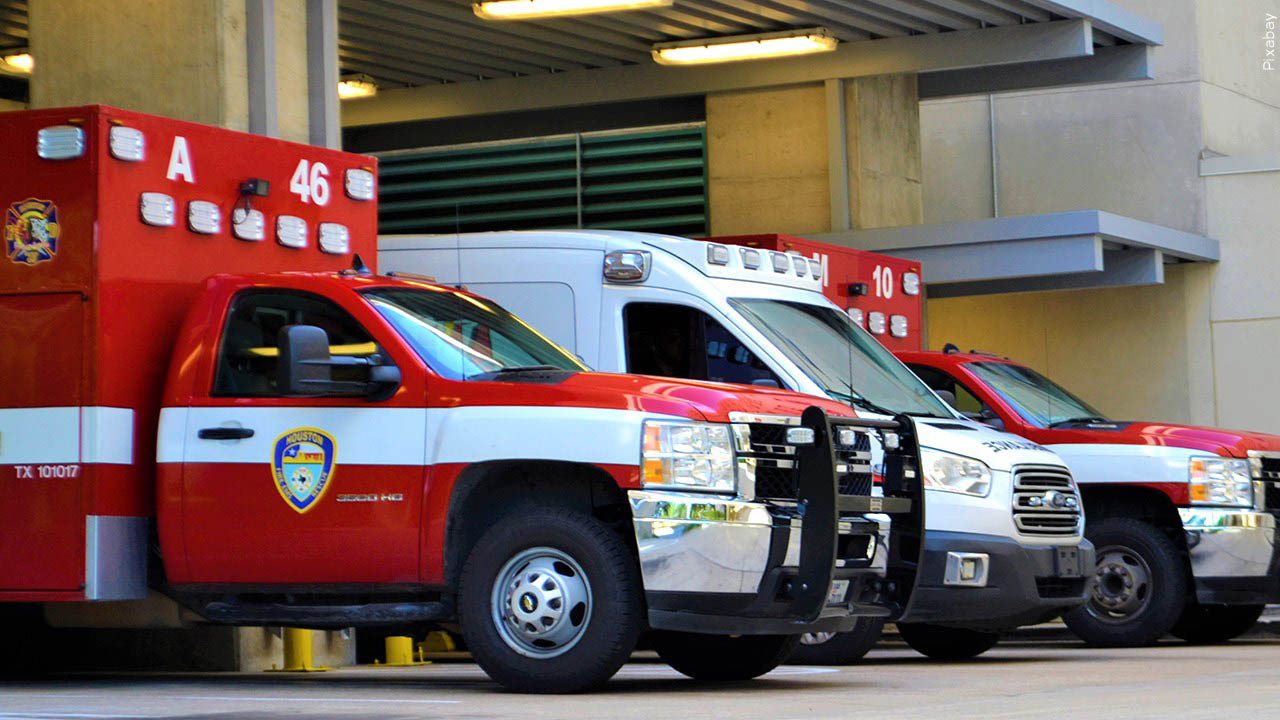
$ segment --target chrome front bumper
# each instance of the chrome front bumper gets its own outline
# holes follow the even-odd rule
[[[631,490],[629,495],[644,585],[647,592],[721,593],[757,593],[769,565],[774,547],[775,522],[766,506],[760,503],[677,492]],[[883,575],[886,566],[889,523],[887,516],[874,517],[878,525],[875,542],[867,545],[867,563],[858,565]],[[799,567],[801,523],[795,518],[786,533],[786,546],[781,565],[783,569]],[[842,536],[854,535],[855,525],[850,521],[840,521],[837,532]]]
[[[1272,576],[1276,541],[1276,518],[1267,512],[1203,508],[1178,509],[1186,534],[1193,574],[1197,578],[1263,578]]]

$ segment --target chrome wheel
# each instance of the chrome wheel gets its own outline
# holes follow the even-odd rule
[[[825,643],[835,637],[836,633],[826,632],[821,632],[817,633],[806,633],[801,635],[800,642],[803,645],[820,645]]]
[[[508,646],[522,655],[542,659],[558,656],[572,648],[582,637],[591,617],[591,585],[579,563],[564,552],[550,547],[537,547],[524,550],[509,560],[498,573],[491,595],[491,615],[501,637]]]
[[[1119,546],[1109,546],[1098,550],[1097,568],[1091,598],[1087,607],[1090,614],[1101,621],[1109,623],[1127,622],[1141,614],[1150,606],[1152,594],[1152,572],[1149,565],[1141,555],[1127,547]]]

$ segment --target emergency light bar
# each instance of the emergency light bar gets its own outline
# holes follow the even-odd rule
[[[41,159],[57,160],[77,158],[83,155],[85,151],[85,134],[82,128],[70,125],[44,127],[37,132],[37,154]]]

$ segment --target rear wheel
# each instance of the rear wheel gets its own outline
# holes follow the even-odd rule
[[[638,568],[625,543],[605,525],[589,515],[566,509],[537,508],[512,514],[482,535],[463,567],[457,611],[464,638],[476,662],[493,679],[509,689],[521,692],[563,693],[584,691],[605,683],[625,663],[636,644],[642,622],[642,605]]]
[[[653,647],[662,660],[679,672],[696,680],[721,682],[747,680],[766,674],[787,660],[799,642],[799,636],[772,636],[760,635],[738,636],[709,635],[679,632],[657,631],[652,636]]]
[[[788,662],[792,664],[833,665],[843,665],[856,663],[866,655],[877,643],[882,633],[884,622],[883,618],[860,618],[852,630],[841,633],[810,633],[800,636],[799,645],[791,656]]]
[[[1190,643],[1197,644],[1209,644],[1225,642],[1240,636],[1254,626],[1264,609],[1264,605],[1206,606],[1188,603],[1177,623],[1171,629],[1172,634]]]
[[[997,633],[927,624],[908,623],[897,626],[902,639],[914,650],[930,658],[938,660],[962,660],[974,658],[988,651],[998,643],[1000,637]]]
[[[1144,521],[1112,517],[1089,523],[1086,535],[1097,549],[1097,568],[1090,600],[1083,606],[1067,614],[1063,619],[1071,631],[1090,645],[1106,647],[1133,647],[1153,644],[1171,630],[1185,608],[1188,587],[1184,561],[1173,541],[1157,527]]]

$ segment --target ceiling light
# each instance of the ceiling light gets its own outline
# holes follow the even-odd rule
[[[689,65],[771,58],[834,51],[839,41],[824,28],[810,28],[780,32],[662,43],[655,44],[652,49],[652,55],[656,63],[667,65]]]
[[[363,74],[342,79],[338,84],[338,97],[342,100],[375,96],[377,92],[377,86],[371,77]]]
[[[495,0],[488,2],[480,2],[473,4],[473,13],[482,18],[492,20],[506,20],[537,19],[560,16],[610,12],[672,6],[675,0]]]
[[[15,73],[29,74],[33,71],[34,65],[34,58],[30,53],[24,52],[12,54],[4,55],[2,59],[5,69]]]

